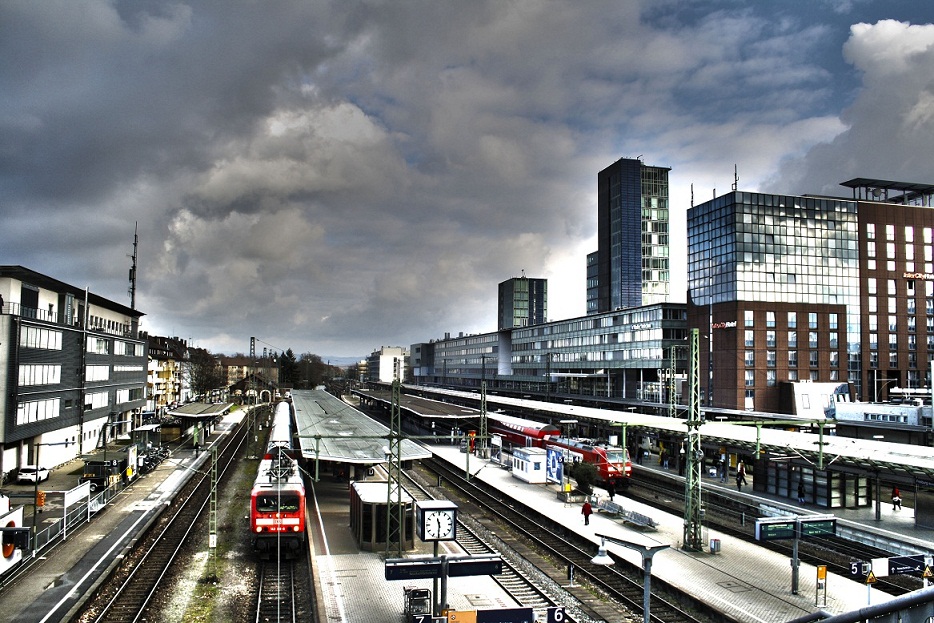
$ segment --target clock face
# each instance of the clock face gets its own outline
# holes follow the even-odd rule
[[[439,540],[452,538],[455,530],[454,513],[452,510],[430,510],[425,513],[424,518],[424,534],[426,539]]]

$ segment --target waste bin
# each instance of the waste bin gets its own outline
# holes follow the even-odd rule
[[[710,539],[710,553],[719,553],[721,548],[721,543],[720,539]]]

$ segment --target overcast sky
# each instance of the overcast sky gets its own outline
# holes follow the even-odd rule
[[[331,356],[363,356],[376,348],[495,330],[497,283],[522,274],[548,279],[550,319],[585,315],[585,255],[596,249],[596,175],[619,157],[642,157],[646,164],[671,167],[673,302],[686,301],[685,215],[693,195],[696,204],[729,190],[737,165],[740,190],[851,195],[838,183],[859,176],[934,184],[934,2],[910,0],[691,1],[687,0],[519,1],[202,1],[4,0],[0,7],[0,264],[21,265],[128,305],[128,276],[135,224],[139,231],[137,308],[151,334],[177,336],[218,353],[248,352],[251,335],[268,348]]]

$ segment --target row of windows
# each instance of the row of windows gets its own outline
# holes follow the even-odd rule
[[[61,365],[45,364],[24,364],[19,366],[19,377],[18,382],[19,386],[50,385],[59,384],[61,381]]]
[[[934,241],[934,230],[929,227],[923,227],[922,232],[923,240],[924,244],[932,244]],[[885,225],[885,237],[887,241],[896,241],[896,231],[894,223]],[[876,223],[866,223],[866,236],[868,240],[876,240]],[[905,242],[914,242],[914,227],[910,225],[906,225],[904,229],[904,238]]]
[[[86,365],[85,381],[92,382],[107,381],[110,377],[110,368],[106,365]]]
[[[19,402],[17,408],[16,424],[21,425],[59,417],[60,413],[60,398],[50,398],[48,399],[25,402]]]
[[[787,351],[787,357],[788,367],[798,367],[799,358],[798,351]],[[744,363],[747,368],[755,367],[755,351],[751,350],[746,350],[744,357]],[[766,365],[769,367],[777,367],[777,351],[770,350],[766,352]],[[809,351],[808,362],[809,367],[814,368],[819,367],[819,351]],[[832,351],[828,353],[830,367],[835,368],[839,367],[840,363],[839,351]]]
[[[29,326],[24,326],[20,335],[20,347],[50,350],[62,350],[62,332],[60,331],[41,327]]]

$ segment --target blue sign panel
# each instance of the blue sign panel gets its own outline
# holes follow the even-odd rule
[[[563,480],[563,455],[561,449],[548,448],[546,455],[546,481],[560,484]]]
[[[477,613],[476,623],[535,623],[535,618],[534,613],[532,608],[512,608],[510,609],[488,610],[478,610]]]

